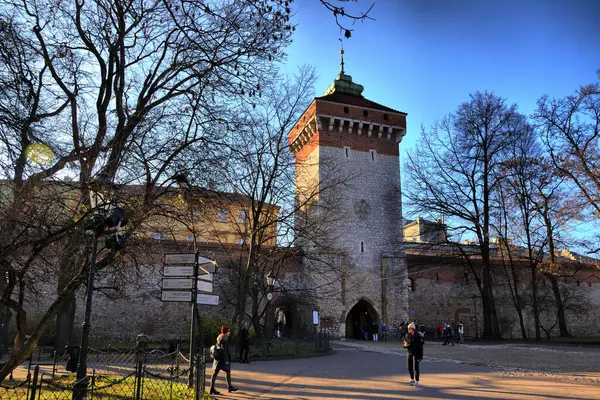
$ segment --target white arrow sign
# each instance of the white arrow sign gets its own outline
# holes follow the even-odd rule
[[[193,287],[193,279],[191,278],[183,278],[179,279],[163,279],[162,282],[162,289],[192,289]]]
[[[195,261],[195,254],[165,254],[165,264],[193,264]]]
[[[219,303],[219,297],[218,295],[214,295],[202,294],[198,293],[200,294],[197,294],[197,304],[214,305],[218,305]]]
[[[176,276],[182,277],[191,276],[189,277],[194,276],[194,267],[192,266],[165,266],[163,272],[163,276],[175,277]]]
[[[215,261],[209,260],[202,257],[199,257],[199,275],[213,274],[216,272],[216,268],[217,266]],[[205,260],[206,262],[202,261]]]
[[[163,291],[161,294],[161,301],[183,302],[191,302],[192,300],[192,295],[191,291]]]
[[[213,293],[213,285],[212,280],[209,281],[201,279],[209,276],[212,278],[212,277],[212,275],[205,275],[198,279],[197,284],[197,289],[200,291]]]

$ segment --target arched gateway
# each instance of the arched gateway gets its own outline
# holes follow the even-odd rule
[[[366,334],[366,339],[371,340],[373,336],[373,333],[377,333],[380,323],[380,319],[375,309],[369,302],[364,299],[360,299],[348,313],[346,319],[346,337],[356,339],[365,339],[365,332]]]

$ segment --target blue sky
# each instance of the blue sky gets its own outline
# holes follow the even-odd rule
[[[415,144],[422,124],[429,127],[435,119],[455,110],[460,103],[469,99],[469,94],[479,90],[488,90],[508,99],[508,103],[517,103],[521,111],[528,114],[535,110],[536,100],[543,94],[560,97],[570,94],[581,85],[594,82],[600,65],[600,0],[360,0],[355,3],[345,3],[348,10],[365,10],[375,2],[371,15],[376,20],[355,24],[352,38],[344,40],[346,73],[365,87],[363,95],[371,100],[408,113],[407,135],[401,145],[402,151]],[[339,30],[332,15],[316,0],[297,0],[295,20],[297,26],[293,43],[288,49],[287,72],[293,72],[297,66],[307,63],[316,67],[319,77],[315,93],[320,96],[339,72]]]

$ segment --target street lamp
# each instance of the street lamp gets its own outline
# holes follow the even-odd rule
[[[267,286],[267,315],[266,322],[267,328],[266,326],[267,342],[267,353],[270,354],[271,341],[272,333],[271,331],[273,327],[272,314],[272,304],[274,285],[276,279],[271,270],[265,277]]]
[[[92,250],[88,268],[86,305],[77,367],[76,381],[73,393],[73,400],[84,400],[87,396],[87,356],[89,344],[90,320],[92,305],[92,297],[95,271],[98,245],[98,239],[106,233],[105,247],[114,250],[123,249],[124,241],[121,235],[117,232],[120,227],[127,224],[124,209],[108,204],[107,199],[113,186],[108,177],[103,179],[91,182],[89,193],[92,212],[91,218],[84,226],[85,230],[92,231]]]

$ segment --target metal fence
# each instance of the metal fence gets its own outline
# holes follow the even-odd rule
[[[173,345],[153,350],[140,347],[89,349],[87,360],[87,399],[118,400],[175,400],[202,399],[206,388],[206,362],[210,359],[207,348],[200,350],[194,357],[194,371],[190,375],[189,362],[189,355],[183,353],[179,347]],[[77,348],[70,348],[64,354],[37,351],[29,361],[26,378],[19,380],[10,378],[0,383],[0,400],[71,400],[76,386],[75,375],[78,357]],[[263,340],[250,345],[250,359],[261,359],[295,357],[331,351],[329,335],[325,332],[301,338]],[[239,348],[232,346],[233,360],[238,360]]]
[[[194,356],[194,370],[190,375],[189,360],[178,348],[171,353],[161,350],[147,350],[138,347],[134,349],[90,349],[87,361],[88,372],[87,381],[87,399],[118,400],[126,399],[143,400],[165,400],[202,399],[205,388],[206,351],[202,350]],[[52,362],[38,363],[32,362],[26,378],[20,382],[10,378],[0,383],[0,400],[70,400],[76,387],[73,369],[74,354],[67,354],[59,356],[54,355]]]

